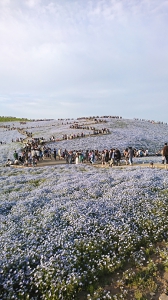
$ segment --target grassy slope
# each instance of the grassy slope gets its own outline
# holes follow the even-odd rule
[[[19,121],[30,121],[28,119],[24,118],[19,118],[8,116],[10,117],[4,116],[0,116],[0,122],[4,122]]]

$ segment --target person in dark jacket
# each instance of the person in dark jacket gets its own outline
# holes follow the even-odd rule
[[[117,165],[119,166],[120,164],[121,157],[121,153],[119,149],[116,149],[114,155],[115,160]]]
[[[167,165],[168,163],[168,147],[167,143],[165,143],[163,149],[163,156],[165,157],[166,163]]]
[[[55,161],[56,159],[56,149],[54,147],[54,152],[53,150],[54,156]]]
[[[128,153],[129,159],[129,164],[132,165],[133,165],[133,163],[134,151],[132,147],[129,147]]]

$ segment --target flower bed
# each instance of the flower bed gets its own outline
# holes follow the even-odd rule
[[[138,254],[140,248],[160,240],[167,239],[168,226],[167,213],[167,204],[168,179],[166,170],[133,168],[128,170],[100,169],[95,169],[90,166],[78,165],[65,166],[54,167],[19,169],[1,168],[0,173],[0,188],[1,192],[0,211],[1,220],[0,237],[0,298],[5,299],[58,299],[67,300],[78,298],[78,294],[82,289],[87,290],[90,294],[94,293],[95,286],[99,278],[107,274],[111,274],[125,263],[134,253]],[[107,294],[104,299],[113,299]]]

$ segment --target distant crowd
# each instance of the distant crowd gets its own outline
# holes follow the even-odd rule
[[[88,136],[93,135],[102,134],[106,134],[110,133],[109,129],[108,128],[96,129],[95,126],[90,125],[85,123],[81,124],[78,123],[79,120],[80,122],[83,120],[90,122],[88,123],[92,122],[92,124],[107,123],[107,119],[117,119],[121,120],[123,118],[120,116],[112,116],[108,115],[106,116],[99,116],[85,117],[77,118],[76,120],[72,119],[59,119],[57,120],[62,122],[62,125],[69,124],[70,129],[74,129],[87,130],[89,131],[87,135],[83,132],[76,134],[71,133],[71,134],[66,133],[62,135],[62,138],[57,138],[53,137],[48,141],[57,141],[62,139],[65,140],[79,138]],[[7,130],[16,130],[20,133],[24,135],[26,135],[26,139],[31,138],[33,136],[32,132],[28,131],[31,128],[36,128],[36,126],[30,126],[27,131],[26,128],[20,127],[16,127],[15,124],[7,125],[2,124],[1,126],[0,124],[0,128],[4,128]],[[153,124],[168,124],[159,121],[149,120],[134,118],[134,120],[143,121],[149,122]],[[12,142],[24,142],[25,138],[17,137],[19,138],[12,139]],[[41,119],[39,120],[31,120],[34,121],[55,121],[52,119]],[[22,121],[21,120],[20,125],[25,125],[27,121]],[[0,145],[5,143],[7,142],[0,141]],[[52,126],[56,126],[53,123]],[[46,127],[50,125],[45,125]]]

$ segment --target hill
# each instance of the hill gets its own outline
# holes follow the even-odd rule
[[[110,299],[139,300],[146,299],[158,300],[162,292],[166,298],[168,274],[168,207],[168,174],[166,169],[144,168],[135,165],[126,169],[117,168],[94,168],[89,164],[69,164],[40,167],[16,168],[4,167],[4,163],[8,157],[12,157],[15,149],[20,153],[23,146],[22,138],[27,140],[27,134],[32,134],[32,138],[43,137],[46,141],[45,147],[67,149],[71,150],[84,149],[100,149],[115,147],[123,149],[127,146],[148,148],[151,153],[163,146],[164,142],[168,140],[168,125],[141,120],[132,120],[109,118],[102,118],[98,121],[86,118],[78,120],[51,120],[27,122],[21,125],[19,121],[2,123],[0,129],[0,163],[0,189],[1,193],[0,204],[1,225],[0,230],[0,299],[96,300]],[[95,130],[101,132],[95,134]],[[81,136],[82,131],[85,136]]]

